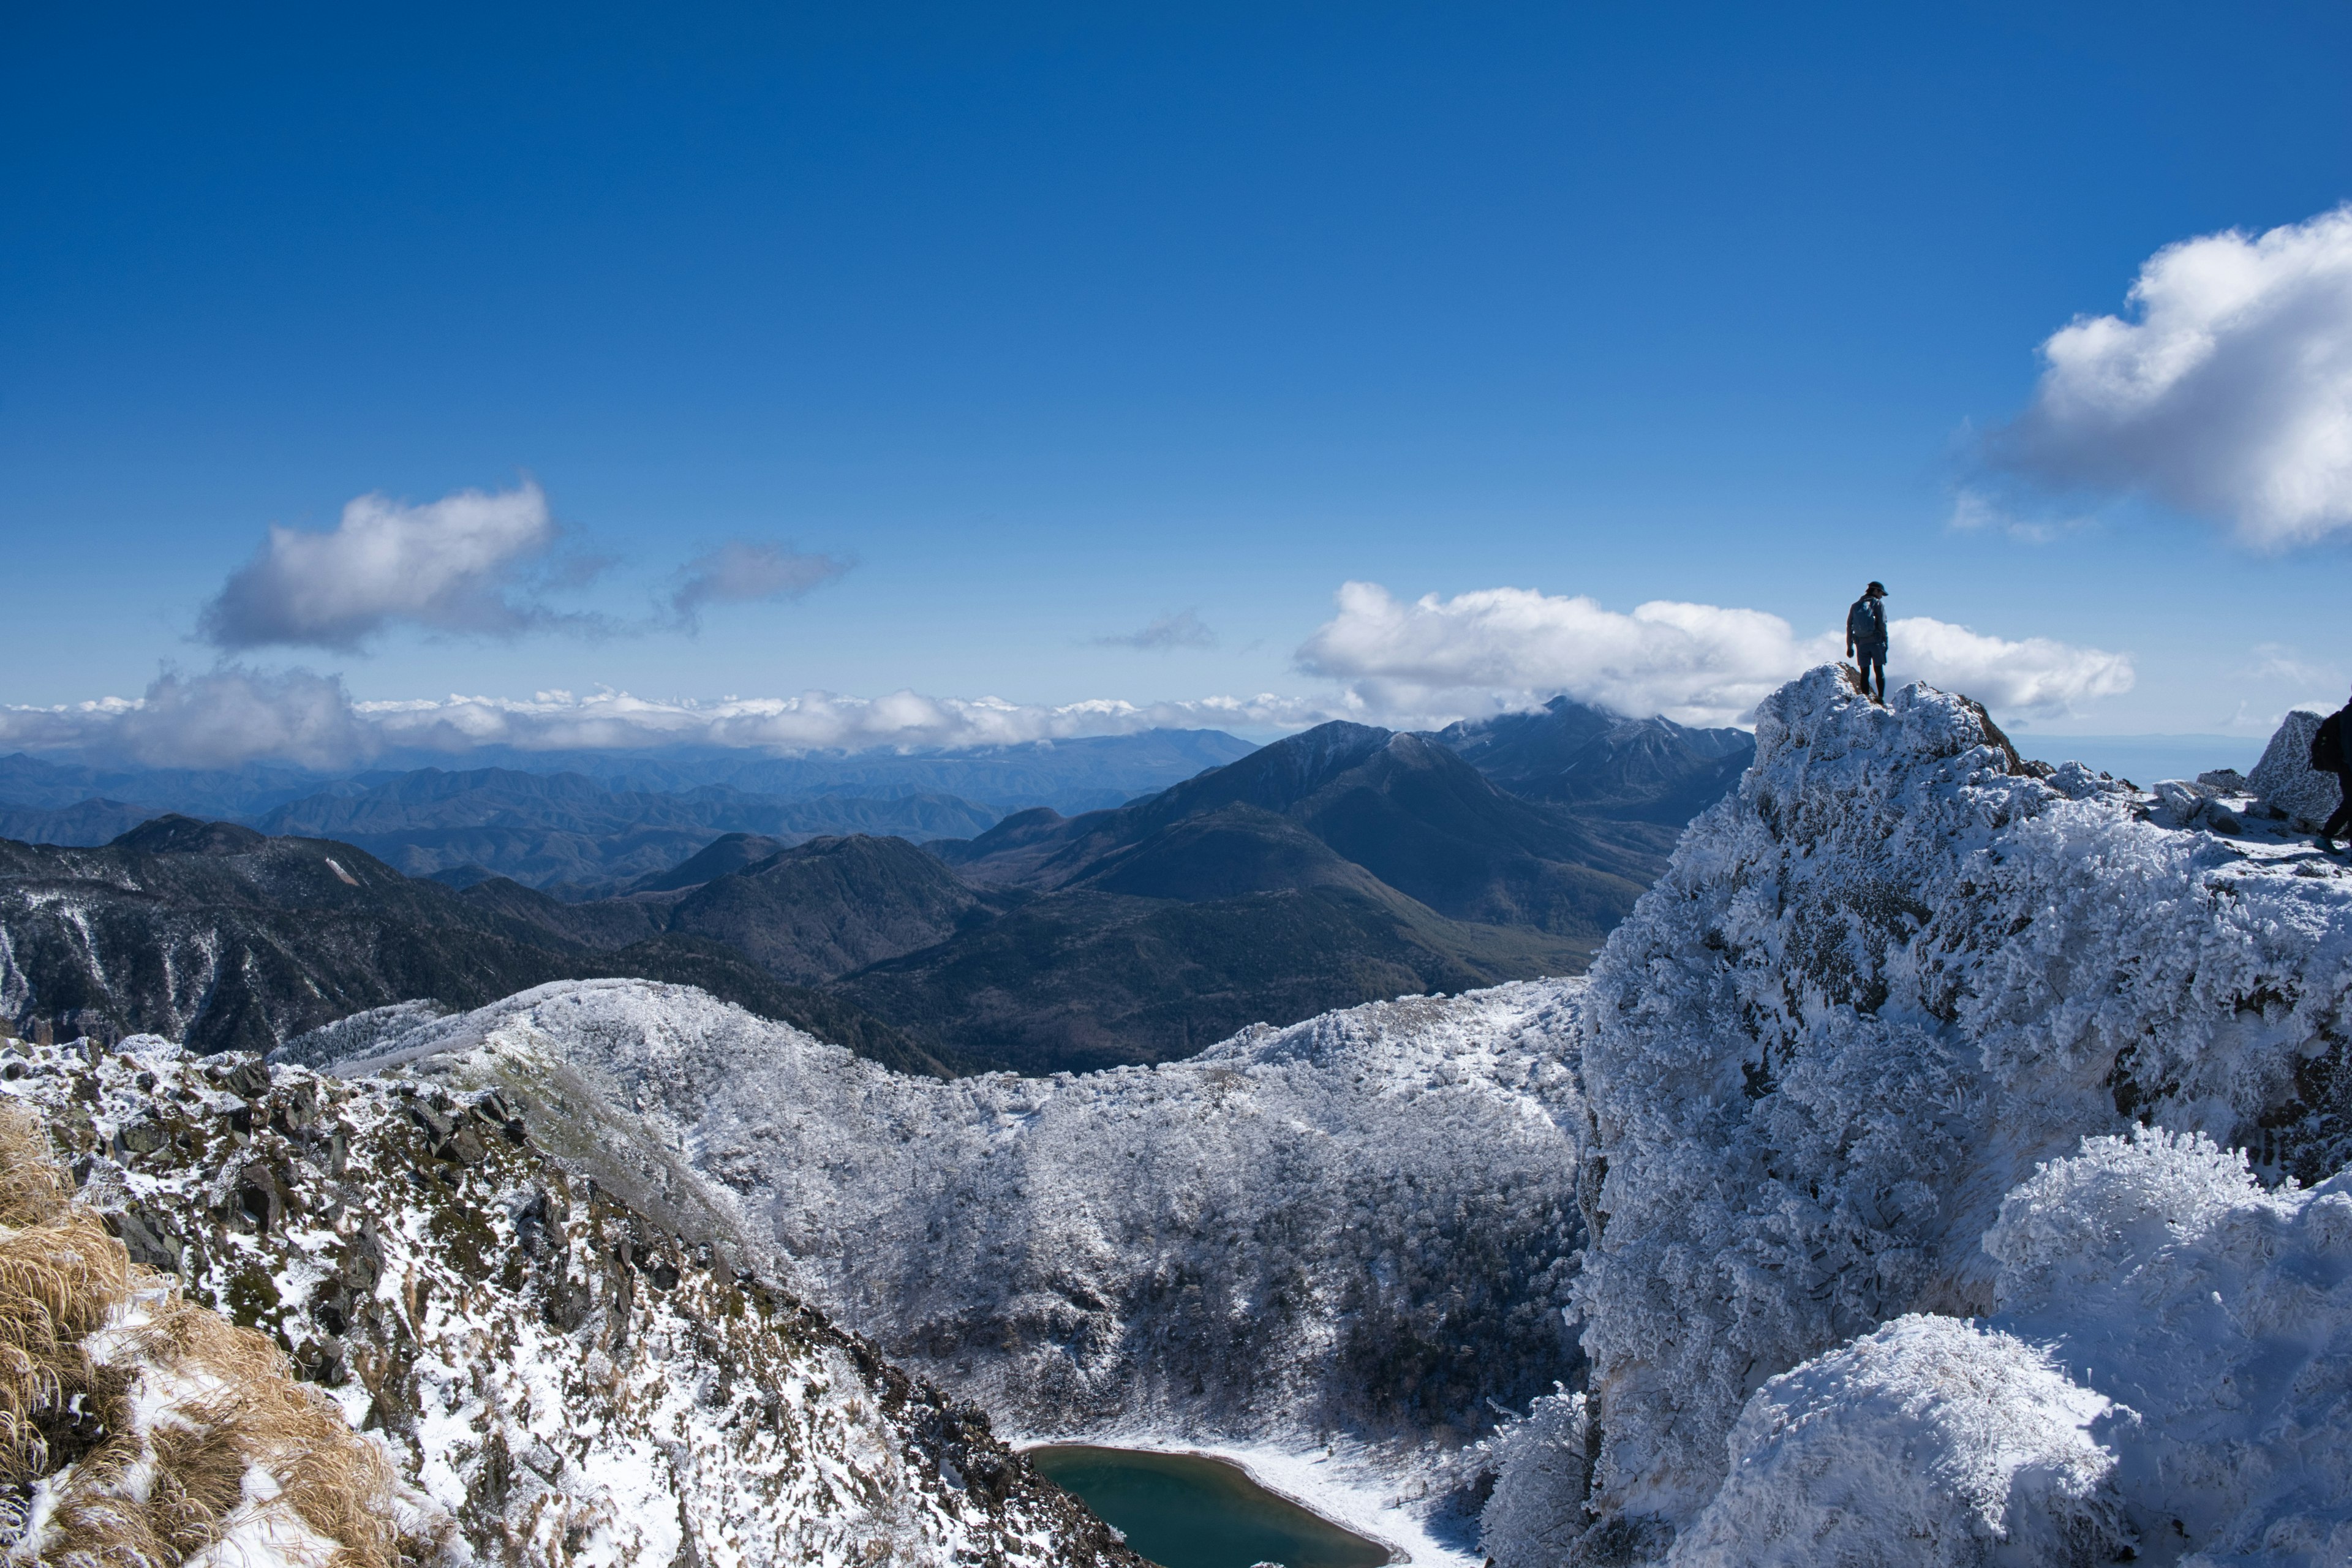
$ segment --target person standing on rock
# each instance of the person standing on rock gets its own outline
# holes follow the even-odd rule
[[[1863,596],[1850,607],[1846,628],[1846,654],[1857,660],[1865,695],[1870,695],[1873,670],[1876,678],[1875,701],[1885,705],[1885,666],[1888,645],[1888,628],[1883,601],[1886,591],[1881,583],[1871,581]]]
[[[2339,805],[2320,830],[2317,839],[2319,847],[2333,853],[2338,847],[2336,841],[2352,831],[2352,700],[2322,721],[2310,743],[2309,763],[2315,771],[2335,772],[2340,790]]]

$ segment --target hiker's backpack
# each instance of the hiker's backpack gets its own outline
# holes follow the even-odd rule
[[[2347,759],[2342,742],[2343,712],[2339,710],[2330,714],[2321,721],[2310,742],[2308,756],[2309,766],[2315,771],[2335,772],[2343,768]]]

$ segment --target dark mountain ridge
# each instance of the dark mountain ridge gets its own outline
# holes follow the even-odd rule
[[[1628,719],[1560,697],[1538,710],[1455,723],[1432,737],[1506,790],[1525,798],[1574,807],[1581,816],[1668,825],[1675,829],[1729,792],[1756,754],[1753,734],[1736,729],[1693,730],[1661,717]]]
[[[361,1010],[421,997],[464,1008],[556,979],[625,976],[696,984],[764,1016],[795,1023],[906,1070],[947,1072],[949,1065],[845,1001],[782,984],[730,949],[656,929],[602,952],[547,918],[555,901],[509,882],[460,894],[434,882],[409,879],[354,846],[327,840],[266,837],[244,826],[170,816],[142,825],[104,848],[71,848],[0,841],[0,1012],[23,1029],[37,1024],[109,1037],[152,1031],[203,1051],[273,1048],[289,1037]]]
[[[1273,743],[1242,760],[1117,810],[1063,819],[1024,812],[966,844],[939,842],[931,850],[976,882],[1046,890],[1086,883],[1132,853],[1135,846],[1174,825],[1241,805],[1280,816],[1342,858],[1450,919],[1533,927],[1558,935],[1596,939],[1621,919],[1664,863],[1654,847],[1509,795],[1431,738],[1339,721]],[[1275,840],[1257,836],[1270,853]]]

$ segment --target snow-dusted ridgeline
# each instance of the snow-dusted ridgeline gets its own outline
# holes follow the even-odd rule
[[[1582,982],[1548,982],[1359,1007],[1279,1030],[1260,1026],[1187,1061],[1045,1079],[992,1075],[948,1082],[904,1077],[685,988],[597,980],[547,986],[476,1013],[434,1021],[396,1020],[341,1070],[406,1058],[477,1085],[501,1084],[552,1111],[556,1074],[580,1083],[563,1116],[597,1102],[621,1110],[578,1146],[621,1147],[641,1186],[702,1187],[736,1208],[740,1231],[774,1239],[812,1296],[900,1361],[1034,1436],[1160,1441],[1255,1453],[1263,1469],[1284,1455],[1379,1449],[1367,1475],[1420,1467],[1407,1490],[1443,1491],[1442,1457],[1573,1371],[1578,1353],[1563,1310],[1581,1235],[1574,1191],[1584,1118],[1565,1050]]]
[[[1579,1561],[1943,1563],[2109,1561],[2127,1543],[2145,1561],[2341,1563],[2352,1554],[2352,1489],[2338,1455],[2352,1436],[2351,1229],[2338,1171],[2352,1142],[2352,873],[2181,788],[2144,797],[2072,765],[2043,778],[2019,767],[1972,703],[1916,686],[1879,709],[1826,668],[1782,689],[1759,711],[1758,759],[1737,795],[1705,816],[1593,969],[1580,1069],[1594,1126],[1586,1190],[1593,1237],[1577,1283],[1591,1398],[1568,1423],[1596,1439],[1589,1499],[1581,1464],[1551,1464],[1547,1481],[1497,1490],[1498,1554],[1507,1567],[1559,1560],[1520,1542],[1566,1533]],[[2325,1184],[2266,1194],[2236,1158],[2189,1135],[2250,1151],[2263,1177]]]
[[[991,1433],[985,1414],[919,1384],[779,1287],[732,1263],[766,1260],[679,1180],[599,1154],[585,1163],[653,1194],[667,1187],[676,1228],[618,1199],[609,1184],[551,1160],[511,1104],[404,1074],[345,1082],[245,1057],[199,1059],[150,1036],[111,1048],[12,1043],[0,1052],[0,1092],[36,1111],[82,1179],[79,1202],[104,1214],[138,1264],[183,1276],[194,1298],[281,1341],[303,1376],[323,1385],[352,1426],[383,1436],[401,1475],[446,1514],[448,1563],[855,1566],[1137,1568],[1100,1522],[1042,1480]]]

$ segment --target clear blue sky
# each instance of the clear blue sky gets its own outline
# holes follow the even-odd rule
[[[1591,595],[1614,611],[1661,597],[1769,610],[1809,637],[1835,624],[1864,576],[1893,586],[1898,613],[2130,653],[2138,684],[2045,730],[2206,732],[2231,720],[2261,644],[2329,683],[2352,670],[2344,538],[2263,553],[2206,522],[2126,502],[2051,541],[1948,526],[1966,432],[2013,418],[2033,395],[2039,342],[2079,314],[2114,311],[2153,252],[2192,236],[2303,222],[2352,197],[2352,12],[2340,5],[1839,6],[1225,5],[127,8],[19,4],[0,22],[0,514],[12,593],[0,703],[135,695],[164,663],[209,668],[197,614],[275,524],[322,530],[365,491],[413,500],[536,479],[595,581],[551,601],[627,618],[671,583],[679,562],[741,536],[856,559],[799,601],[715,605],[698,635],[462,637],[395,627],[359,652],[261,648],[247,663],[339,671],[362,698],[613,685],[661,693],[915,690],[1038,702],[1310,689],[1292,658],[1351,578],[1410,597],[1504,586]],[[1213,644],[1137,650],[1094,642],[1192,609]]]

